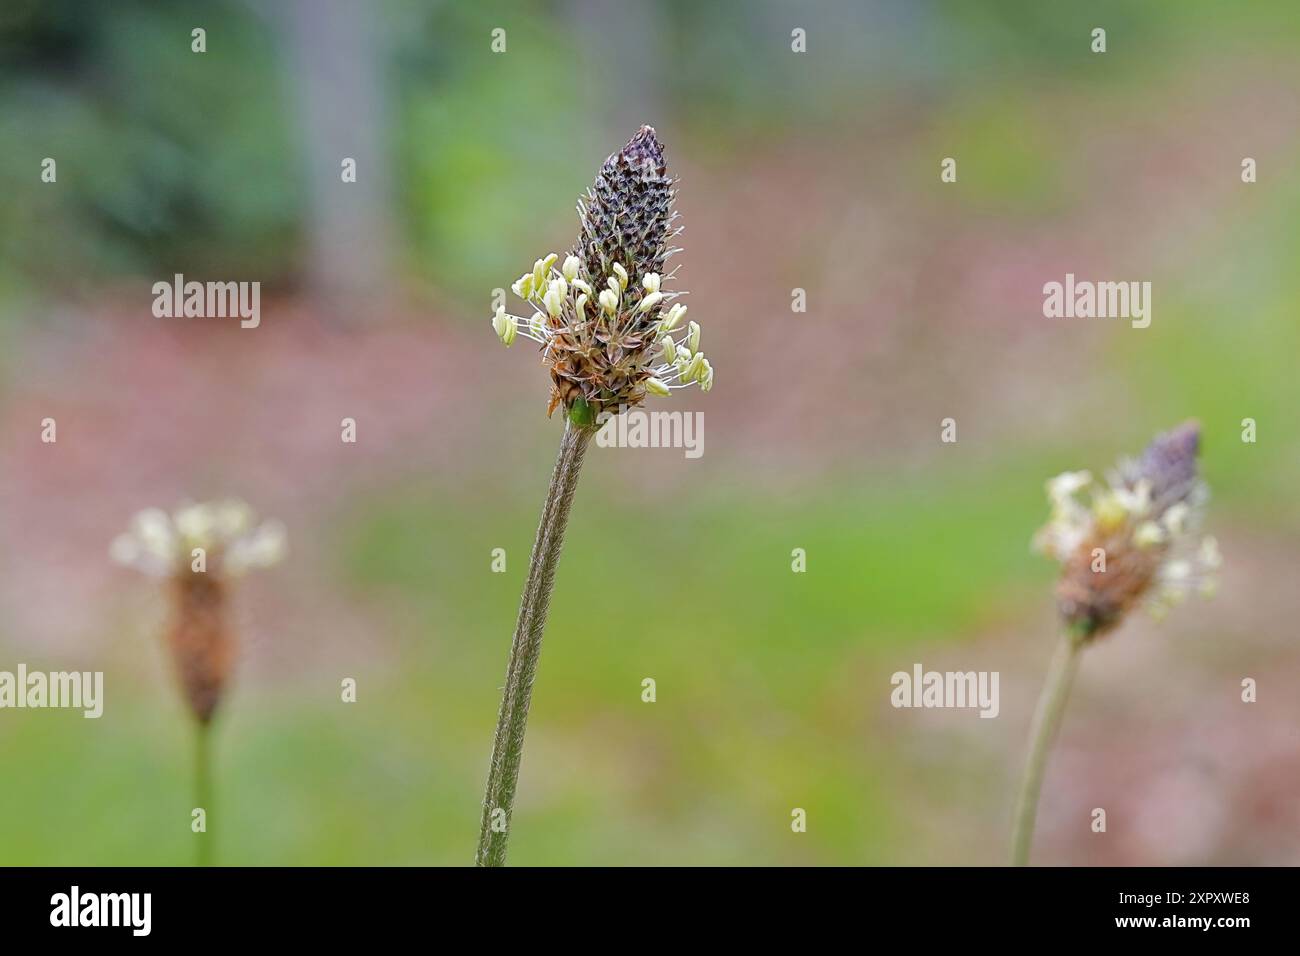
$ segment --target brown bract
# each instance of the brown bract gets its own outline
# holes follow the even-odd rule
[[[1069,626],[1087,637],[1098,637],[1115,628],[1132,608],[1139,603],[1155,579],[1161,557],[1160,548],[1139,549],[1133,545],[1127,528],[1119,533],[1094,536],[1081,544],[1063,568],[1056,590],[1058,609]]]
[[[200,724],[207,724],[211,719],[233,667],[235,648],[234,638],[226,622],[226,589],[215,572],[195,572],[185,569],[172,579],[173,599],[172,619],[168,634],[168,641],[176,671],[189,707]]]

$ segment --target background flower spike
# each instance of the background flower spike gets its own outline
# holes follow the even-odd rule
[[[1136,460],[1122,460],[1102,485],[1087,471],[1067,472],[1047,482],[1051,518],[1035,537],[1035,547],[1061,563],[1062,572],[1055,591],[1062,635],[1034,715],[1026,764],[1014,818],[1011,861],[1018,866],[1028,863],[1046,761],[1061,722],[1082,648],[1120,625],[1133,608],[1144,603],[1157,619],[1194,589],[1206,597],[1213,593],[1219,560],[1216,542],[1198,537],[1208,492],[1198,473],[1199,425],[1191,420],[1155,437]]]

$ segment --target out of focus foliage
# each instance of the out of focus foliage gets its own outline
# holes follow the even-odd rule
[[[591,0],[481,3],[386,0],[365,8],[377,28],[362,43],[373,43],[388,127],[382,175],[402,272],[476,300],[541,246],[560,246],[569,240],[573,202],[602,158],[642,122],[691,127],[697,154],[797,125],[809,135],[911,107],[900,123],[925,119],[927,103],[961,98],[971,75],[1002,75],[1024,92],[1052,76],[1099,72],[1080,35],[1103,23],[1113,36],[1103,82],[1118,82],[1181,41],[1293,44],[1300,29],[1300,8],[1292,3],[1091,4],[914,2],[782,4],[776,0],[607,4]],[[312,201],[304,184],[305,157],[314,149],[296,94],[290,0],[178,0],[164,4],[138,0],[7,0],[0,12],[0,234],[3,238],[0,284],[63,292],[122,273],[254,274],[269,283],[293,281],[302,272]],[[1035,143],[1019,143],[1013,118],[1000,116],[996,143],[1011,150],[1012,167],[999,170],[1037,202],[1050,195],[1050,175],[1034,165]],[[58,161],[59,188],[39,188],[40,162],[49,155]],[[198,25],[207,31],[207,53],[191,53],[190,32]],[[807,55],[789,52],[794,28],[806,30]],[[489,49],[494,29],[506,30],[507,54]]]
[[[275,44],[266,22],[241,4],[185,2],[161,4],[130,0],[108,4],[69,0],[7,0],[0,12],[0,168],[5,204],[0,210],[6,268],[16,269],[35,284],[69,288],[123,272],[241,272],[273,278],[292,267],[301,206],[291,158],[293,143],[276,65]],[[208,32],[208,50],[201,56],[190,51],[190,31],[201,24]],[[39,174],[45,156],[57,160],[57,186],[40,183]]]

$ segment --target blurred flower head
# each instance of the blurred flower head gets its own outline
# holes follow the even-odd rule
[[[236,643],[227,619],[227,579],[252,569],[278,563],[286,553],[285,527],[275,520],[257,524],[251,509],[239,500],[184,505],[170,514],[156,507],[138,512],[132,520],[130,530],[113,540],[110,551],[115,561],[168,580],[172,609],[167,638],[182,691],[195,719],[204,725],[210,721],[233,669]]]
[[[251,508],[241,500],[232,499],[218,502],[187,504],[170,513],[158,508],[145,509],[134,515],[129,530],[112,541],[110,552],[115,561],[154,576],[164,577],[190,571],[194,549],[203,548],[209,570],[236,576],[255,568],[271,566],[282,560],[286,552],[285,526],[273,519],[257,525]]]
[[[684,294],[667,288],[674,274],[665,272],[667,262],[676,251],[668,243],[676,236],[673,181],[667,175],[663,149],[652,127],[643,126],[621,150],[608,157],[579,207],[581,230],[574,248],[561,263],[555,252],[541,258],[511,286],[514,293],[535,311],[523,318],[499,309],[492,320],[495,332],[508,347],[520,334],[538,343],[553,382],[548,414],[561,404],[575,424],[594,425],[602,412],[640,405],[648,394],[667,396],[675,389],[698,383],[705,392],[713,386],[713,367],[699,347],[700,327],[693,321],[681,324],[688,307],[674,300]]]
[[[1199,535],[1208,492],[1198,475],[1199,425],[1190,421],[1154,438],[1139,459],[1121,461],[1103,484],[1086,471],[1061,473],[1046,484],[1051,508],[1050,520],[1036,535],[1035,548],[1062,563],[1062,574],[1057,587],[1058,608],[1067,625],[1084,636],[1096,636],[1116,627],[1131,608],[1143,602],[1158,616],[1196,590],[1208,597],[1213,591],[1220,559],[1215,539]]]

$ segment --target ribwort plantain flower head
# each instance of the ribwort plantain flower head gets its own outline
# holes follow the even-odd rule
[[[1102,484],[1088,472],[1067,472],[1048,481],[1047,491],[1052,507],[1050,521],[1036,534],[1035,547],[1063,565],[1057,588],[1058,608],[1068,627],[1083,637],[1096,637],[1116,627],[1131,608],[1143,602],[1159,617],[1194,591],[1210,596],[1215,588],[1215,574],[1221,563],[1215,539],[1199,534],[1209,491],[1198,476],[1199,426],[1191,421],[1156,437],[1137,460],[1122,460]]]
[[[275,520],[257,524],[251,509],[239,500],[185,505],[170,514],[156,507],[139,512],[133,519],[129,531],[115,538],[109,551],[113,559],[119,563],[168,580],[172,605],[168,642],[184,696],[197,721],[206,725],[211,719],[234,665],[235,641],[227,620],[227,580],[253,569],[277,564],[287,552],[284,526]]]
[[[129,530],[113,540],[110,552],[114,561],[153,576],[164,577],[190,572],[195,549],[203,549],[206,570],[236,577],[252,569],[271,566],[282,560],[286,551],[285,528],[274,519],[257,524],[252,509],[241,500],[231,500],[183,505],[170,513],[158,508],[145,509],[134,515]]]
[[[576,243],[562,261],[555,252],[541,258],[511,286],[515,294],[534,310],[529,316],[515,316],[500,308],[492,320],[495,333],[509,347],[519,335],[538,343],[553,383],[548,414],[561,404],[574,424],[591,427],[604,413],[642,404],[647,394],[669,396],[673,390],[698,384],[704,392],[712,388],[714,373],[710,362],[699,348],[700,328],[693,320],[683,325],[687,307],[676,300],[685,293],[669,289],[674,273],[665,271],[669,260],[678,250],[669,244],[681,230],[675,224],[673,180],[667,174],[662,146],[652,128],[644,125],[622,149],[608,157],[579,206],[580,231]]]

